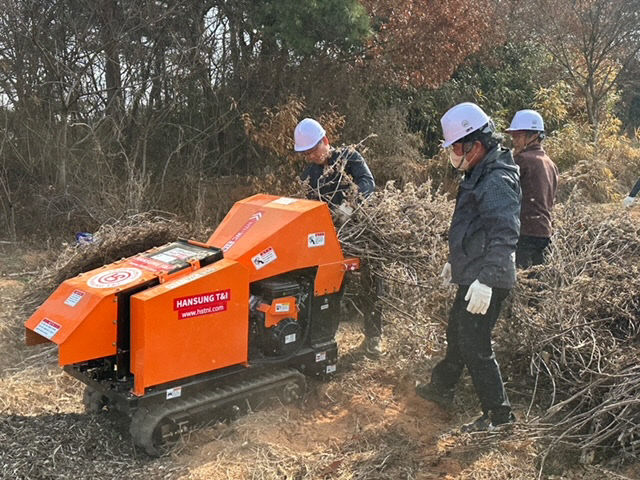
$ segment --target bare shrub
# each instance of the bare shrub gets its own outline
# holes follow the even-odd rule
[[[547,264],[520,273],[510,310],[511,318],[501,324],[498,337],[501,352],[509,358],[507,364],[518,390],[530,392],[530,409],[541,408],[540,425],[552,445],[569,445],[587,452],[591,450],[611,454],[636,456],[638,452],[637,440],[640,436],[640,374],[637,363],[640,328],[640,282],[637,264],[640,257],[640,232],[636,215],[630,217],[619,208],[580,204],[571,201],[558,206],[555,213],[556,231]]]

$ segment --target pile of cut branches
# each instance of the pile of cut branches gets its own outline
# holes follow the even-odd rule
[[[354,214],[344,223],[340,224],[337,218],[338,233],[345,255],[358,257],[362,260],[363,268],[360,277],[379,277],[384,283],[382,300],[388,325],[385,335],[395,364],[414,367],[415,363],[422,364],[427,357],[442,346],[443,330],[440,325],[445,321],[447,299],[451,296],[449,291],[441,286],[439,275],[449,253],[446,240],[453,204],[445,195],[435,190],[429,181],[419,186],[407,183],[403,189],[397,189],[391,181],[382,189],[374,193],[364,202],[354,203]],[[364,278],[359,284],[356,280],[347,287],[347,294],[355,295],[357,304],[361,305],[370,300],[374,292],[361,286],[374,283]]]
[[[640,320],[640,229],[637,216],[614,205],[583,204],[571,200],[556,207],[553,248],[546,265],[519,272],[519,278],[496,332],[498,355],[509,380],[508,388],[523,394],[515,402],[531,405],[527,416],[532,420],[527,429],[533,437],[546,437],[551,448],[561,445],[579,449],[585,461],[601,453],[608,457],[637,456],[640,451]],[[394,364],[414,368],[443,346],[444,328],[436,324],[446,321],[447,304],[451,299],[451,292],[441,288],[438,277],[447,255],[446,235],[453,205],[444,195],[434,193],[430,183],[417,187],[409,184],[401,191],[390,184],[358,206],[353,217],[339,227],[339,236],[346,254],[359,257],[368,264],[372,273],[386,280],[385,304],[390,322],[386,334]]]
[[[618,208],[579,204],[570,201],[558,206],[555,211],[556,231],[547,264],[520,273],[518,285],[513,292],[509,318],[503,322],[499,338],[500,347],[509,358],[508,366],[512,371],[514,383],[522,383],[530,387],[532,405],[541,406],[544,412],[538,420],[552,446],[562,444],[580,448],[584,461],[591,461],[596,453],[601,453],[637,456],[640,451],[640,370],[638,366],[640,330],[640,229],[637,219]]]
[[[85,243],[67,245],[53,264],[43,269],[30,285],[25,299],[22,303],[25,313],[30,314],[30,310],[34,309],[65,280],[81,273],[152,248],[188,235],[192,232],[188,225],[175,219],[148,213],[140,213],[109,222],[102,225],[92,236],[92,241]]]

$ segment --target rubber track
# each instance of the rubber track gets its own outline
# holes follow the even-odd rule
[[[281,382],[283,387],[291,380],[296,379],[304,385],[305,379],[304,375],[294,368],[288,368],[274,372],[266,373],[255,378],[243,381],[233,386],[223,386],[209,392],[202,392],[185,399],[169,400],[164,404],[149,409],[144,407],[137,410],[131,419],[130,433],[135,444],[143,448],[150,456],[161,456],[164,452],[164,448],[154,445],[153,438],[153,432],[164,418],[182,412],[204,407],[208,404],[221,403],[220,407],[224,408],[228,406],[225,401],[231,397],[240,396],[248,397],[262,388],[268,391],[276,388]],[[215,409],[210,412],[212,418],[216,418]]]

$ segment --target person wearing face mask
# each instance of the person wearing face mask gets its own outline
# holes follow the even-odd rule
[[[365,160],[355,149],[346,147],[335,149],[331,147],[324,128],[314,119],[306,118],[299,122],[294,131],[294,150],[304,155],[309,164],[301,175],[301,179],[309,184],[308,198],[325,201],[341,222],[347,221],[353,213],[353,208],[344,203],[345,193],[350,187],[349,177],[356,185],[359,194],[366,199],[375,189],[375,180]],[[384,291],[383,280],[371,272],[367,263],[363,263],[360,274],[362,286],[367,296],[364,315],[364,327],[365,339],[362,346],[366,355],[371,358],[378,358],[383,352],[381,344],[382,326],[382,303],[380,298]]]
[[[512,137],[514,159],[520,170],[520,177],[522,192],[522,202],[520,219],[521,223],[520,234],[516,251],[516,264],[518,268],[527,268],[533,265],[539,265],[544,263],[544,255],[551,243],[552,227],[552,211],[555,199],[558,181],[558,168],[543,150],[542,141],[545,137],[543,117],[536,111],[527,109],[516,112],[509,128],[505,131]]]
[[[479,106],[469,102],[456,105],[446,112],[441,119],[444,138],[444,147],[449,149],[450,164],[463,173],[449,230],[449,257],[441,275],[444,284],[458,286],[450,312],[446,334],[447,344],[445,356],[432,370],[430,383],[417,383],[416,390],[417,394],[446,408],[452,405],[455,387],[465,367],[469,372],[482,408],[482,416],[461,428],[463,432],[486,431],[515,421],[492,346],[491,336],[503,303],[516,281],[515,250],[519,234],[521,194],[518,169],[509,150],[501,146],[501,138],[496,135],[493,122]]]

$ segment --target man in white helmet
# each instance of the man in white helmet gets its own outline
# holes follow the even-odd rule
[[[306,118],[299,122],[294,131],[294,151],[304,154],[309,164],[300,177],[309,182],[310,190],[307,198],[318,199],[327,202],[331,209],[344,223],[353,212],[353,208],[344,203],[346,191],[350,188],[352,181],[357,187],[358,193],[365,198],[375,190],[374,178],[365,160],[355,149],[346,147],[337,149],[331,147],[324,128],[314,119]],[[368,265],[364,263],[361,274],[363,287],[368,294],[364,316],[364,327],[365,339],[363,347],[368,357],[377,358],[382,354],[381,342],[382,326],[382,305],[380,298],[384,288],[382,279],[369,272]]]
[[[495,134],[493,121],[474,103],[462,103],[448,110],[441,119],[445,148],[449,148],[450,164],[464,173],[458,192],[449,232],[449,257],[441,275],[445,284],[457,284],[457,292],[450,311],[446,335],[447,345],[445,357],[433,369],[430,383],[419,383],[415,389],[419,395],[444,407],[452,406],[455,386],[466,366],[482,407],[482,416],[461,428],[464,432],[484,431],[513,422],[514,418],[493,349],[491,336],[503,302],[516,282],[515,251],[519,233],[519,219],[521,195],[518,169],[509,150],[500,145],[501,138]]]
[[[509,127],[506,131],[513,139],[513,151],[514,159],[520,170],[520,180],[522,192],[521,220],[520,235],[516,251],[516,265],[520,268],[526,268],[544,263],[544,255],[550,244],[552,232],[552,211],[555,201],[558,179],[558,170],[555,164],[544,151],[542,144],[544,137],[544,123],[541,115],[536,111],[527,109],[516,112]]]
[[[358,191],[365,198],[375,190],[375,182],[372,174],[363,157],[353,148],[344,148],[334,149],[330,145],[324,129],[315,119],[305,118],[294,129],[294,151],[304,154],[309,164],[300,177],[309,181],[309,185],[312,190],[308,197],[323,200],[345,220],[352,212],[342,203],[345,199],[345,193],[349,186],[351,180],[357,185]],[[345,178],[343,172],[347,174],[349,178]]]

